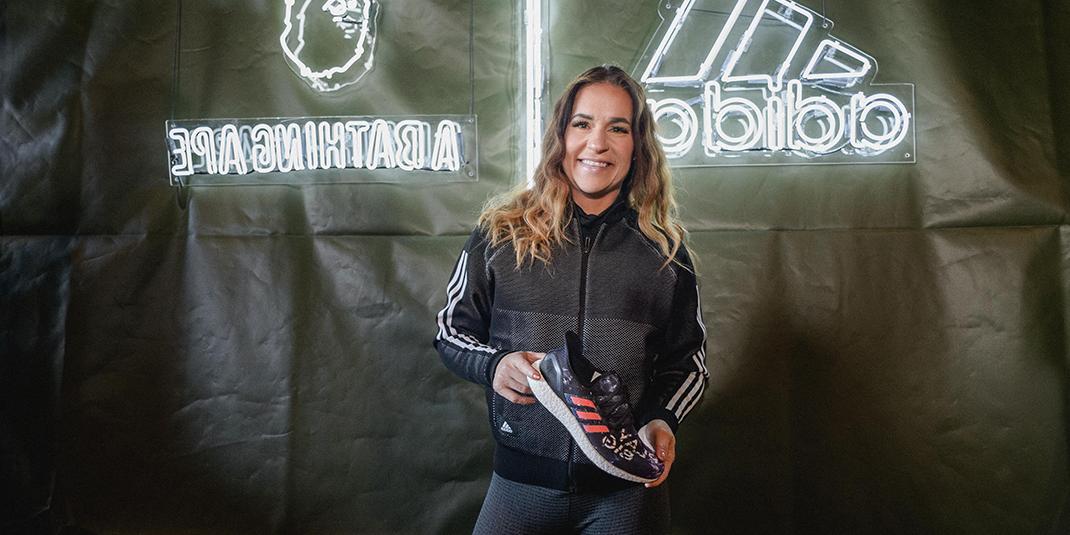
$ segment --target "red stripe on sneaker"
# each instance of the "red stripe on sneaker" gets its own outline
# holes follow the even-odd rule
[[[582,398],[575,396],[570,396],[570,399],[573,405],[582,406],[593,408],[595,408],[595,404],[590,400]]]
[[[601,420],[601,416],[596,412],[577,411],[576,414],[578,418],[585,420]]]
[[[584,431],[588,433],[608,433],[609,431],[608,427],[604,425],[584,425]]]

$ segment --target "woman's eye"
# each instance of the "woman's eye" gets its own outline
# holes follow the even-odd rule
[[[620,133],[625,134],[629,133],[628,129],[625,127],[616,126],[618,127],[612,127],[611,131],[615,133]]]
[[[572,127],[577,128],[584,128],[588,127],[588,123],[585,121],[577,121],[573,123],[572,122]]]

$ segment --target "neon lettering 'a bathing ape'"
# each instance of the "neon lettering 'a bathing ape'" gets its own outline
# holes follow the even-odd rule
[[[344,120],[309,120],[301,122],[239,124],[229,123],[216,127],[198,126],[191,129],[179,124],[170,125],[167,133],[171,155],[171,175],[178,177],[200,174],[217,175],[284,172],[324,169],[390,169],[456,172],[463,164],[463,138],[461,124],[444,118],[438,122],[432,136],[432,125],[424,121],[408,119],[397,121],[365,118]]]

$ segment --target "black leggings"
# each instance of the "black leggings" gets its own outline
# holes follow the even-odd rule
[[[498,534],[581,533],[585,535],[604,534],[653,534],[668,533],[670,521],[668,489],[664,485],[651,489],[641,486],[605,493],[573,493],[514,482],[493,474],[489,487],[473,533],[480,535]]]

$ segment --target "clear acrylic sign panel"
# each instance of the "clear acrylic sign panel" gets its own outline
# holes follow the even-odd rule
[[[389,183],[417,183],[471,181],[477,180],[477,131],[475,115],[439,115],[432,116],[377,117],[365,116],[330,117],[184,120],[166,122],[169,171],[172,185],[197,186],[247,184],[296,184],[384,182]]]
[[[637,47],[632,73],[645,87],[658,124],[658,135],[673,167],[826,164],[915,163],[916,155],[913,84],[876,84],[877,59],[832,34],[833,21],[803,4],[789,0],[665,0],[647,3],[650,13],[633,22],[651,27],[645,42]],[[537,24],[531,16],[526,18],[526,35],[547,35],[545,48],[591,48],[575,44],[588,36],[554,30],[543,16]],[[559,3],[539,9],[540,0],[532,0],[528,12],[558,11],[553,21],[578,7]],[[571,76],[551,69],[557,76]]]

